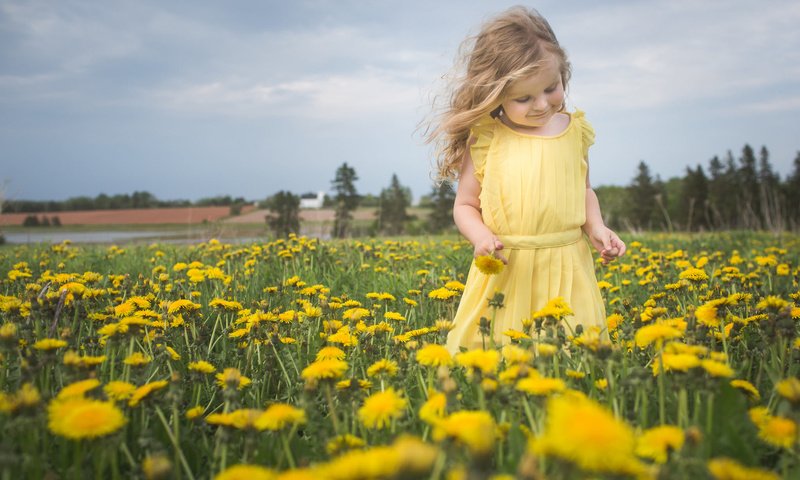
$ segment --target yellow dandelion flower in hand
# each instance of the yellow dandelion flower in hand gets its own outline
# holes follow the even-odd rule
[[[474,261],[476,266],[480,272],[486,275],[495,275],[503,271],[504,265],[502,261],[492,255],[482,255],[476,257]]]

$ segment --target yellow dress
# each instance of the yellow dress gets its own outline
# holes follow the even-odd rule
[[[498,275],[484,275],[472,263],[452,328],[448,336],[447,347],[453,354],[463,347],[468,349],[481,348],[482,340],[479,328],[480,317],[492,318],[487,300],[499,291],[505,295],[504,307],[496,311],[494,323],[494,338],[499,343],[506,343],[509,339],[502,333],[508,329],[523,330],[522,321],[555,297],[563,297],[575,314],[565,319],[572,328],[577,324],[605,328],[605,309],[595,276],[594,263],[589,243],[583,236],[581,227],[585,222],[585,202],[588,148],[594,141],[594,131],[580,110],[570,114],[570,123],[561,134],[550,136],[538,136],[516,132],[499,120],[487,116],[471,130],[476,139],[470,149],[476,177],[481,185],[480,201],[483,221],[503,242],[508,265]]]

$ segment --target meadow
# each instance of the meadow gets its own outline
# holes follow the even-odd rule
[[[485,322],[486,349],[451,354],[443,347],[473,252],[465,241],[446,237],[323,241],[299,236],[244,245],[213,241],[192,245],[77,246],[69,243],[3,247],[0,252],[0,470],[1,478],[354,479],[785,479],[800,478],[798,427],[800,420],[800,236],[742,233],[646,235],[628,239],[630,253],[609,265],[596,264],[599,285],[606,301],[608,330],[571,329],[571,307],[558,297],[520,322],[520,328],[488,336],[490,319]],[[491,308],[503,309],[504,297],[495,296]]]

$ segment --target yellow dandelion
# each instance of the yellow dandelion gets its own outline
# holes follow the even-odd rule
[[[162,389],[168,385],[168,381],[164,380],[149,382],[135,389],[132,393],[128,401],[128,406],[133,407],[137,406],[141,401],[147,397],[153,392]]]
[[[453,297],[459,293],[455,290],[451,290],[443,287],[433,290],[428,293],[428,298],[436,299],[441,300],[447,300]]]
[[[437,420],[442,419],[445,415],[447,403],[446,394],[431,389],[428,392],[428,398],[424,404],[419,408],[419,418],[429,424],[435,424]]]
[[[336,379],[342,377],[348,368],[348,364],[342,360],[332,359],[326,359],[313,362],[303,369],[301,376],[308,381],[315,381],[325,379]]]
[[[777,416],[770,415],[758,424],[759,432],[758,431],[759,438],[772,445],[790,450],[797,441],[798,437],[797,424],[792,420],[788,418]]]
[[[689,268],[679,274],[679,278],[689,280],[696,283],[703,282],[708,280],[708,275],[703,269],[699,268]]]
[[[762,310],[769,310],[778,311],[782,310],[790,304],[786,301],[776,296],[767,296],[767,297],[758,302],[755,309]]]
[[[533,355],[529,350],[520,347],[516,345],[508,344],[502,347],[501,352],[503,358],[508,365],[525,364],[529,363],[532,359]]]
[[[487,255],[483,255],[481,256],[477,256],[474,261],[475,265],[480,272],[486,275],[495,275],[501,272],[504,267],[504,263],[499,259],[493,256]]]
[[[214,477],[214,480],[277,480],[277,473],[273,470],[261,466],[255,465],[238,464],[228,468]]]
[[[306,415],[305,411],[288,404],[282,403],[276,403],[269,406],[266,410],[255,422],[255,427],[260,430],[266,430],[275,431],[280,430],[288,426],[300,425],[306,423]]]
[[[103,387],[103,391],[110,400],[117,401],[128,400],[136,389],[136,386],[128,382],[122,381],[111,381]]]
[[[735,379],[730,382],[730,385],[733,387],[743,391],[749,395],[752,400],[758,401],[761,397],[759,392],[753,384],[745,380]]]
[[[205,411],[204,407],[200,405],[196,405],[198,406],[193,407],[186,411],[185,416],[190,421],[202,416]]]
[[[493,451],[496,444],[495,438],[496,424],[494,419],[487,411],[458,411],[440,420],[436,421],[434,425],[433,438],[436,441],[451,439],[464,446],[475,455],[484,456],[489,454]]]
[[[142,366],[147,364],[152,361],[152,357],[147,356],[140,352],[134,352],[123,360],[124,364],[132,366]]]
[[[532,442],[532,448],[535,453],[556,457],[572,463],[587,472],[610,473],[637,475],[642,473],[645,467],[634,456],[635,442],[633,430],[625,423],[617,419],[607,410],[583,395],[574,394],[550,397],[546,407],[547,416],[543,434]]]
[[[327,346],[320,349],[317,353],[315,358],[317,361],[322,360],[329,360],[333,359],[338,360],[344,360],[345,356],[346,356],[345,352],[337,347],[331,346]]]
[[[405,321],[406,317],[397,312],[388,311],[384,313],[384,318],[388,320],[399,321]]]
[[[453,365],[453,359],[450,353],[444,346],[436,344],[428,344],[416,351],[416,360],[422,365],[430,367],[449,366]]]
[[[351,434],[346,434],[342,435],[339,435],[330,440],[326,445],[326,451],[331,455],[335,455],[347,450],[360,448],[365,446],[364,440]]]
[[[213,373],[217,370],[213,365],[206,361],[201,360],[199,361],[191,362],[187,365],[189,370],[194,371],[201,373],[208,374]]]
[[[398,371],[398,364],[394,361],[385,359],[381,359],[370,366],[367,370],[367,376],[372,377],[382,375],[392,377],[396,375]]]
[[[66,386],[60,390],[56,397],[58,399],[64,399],[72,397],[83,397],[85,393],[94,389],[100,386],[100,381],[94,378],[90,379],[74,382]]]
[[[546,396],[555,393],[559,393],[566,390],[566,384],[559,378],[552,378],[535,376],[522,379],[517,382],[516,387],[517,390],[531,395],[540,396]]]
[[[240,390],[250,385],[251,383],[251,379],[241,374],[239,370],[235,368],[225,368],[222,373],[216,373],[217,385],[221,388],[228,388],[236,390]]]
[[[558,350],[558,346],[547,343],[536,343],[536,352],[538,356],[545,357],[549,357],[555,355]]]
[[[762,469],[746,467],[731,459],[722,457],[711,459],[707,464],[707,468],[715,480],[781,480],[778,474]]]
[[[725,363],[716,361],[715,360],[705,359],[700,362],[700,366],[712,377],[723,377],[728,378],[733,376],[734,372],[732,368]]]
[[[366,398],[363,405],[358,411],[359,418],[364,426],[368,428],[382,429],[390,425],[392,420],[402,418],[407,404],[407,400],[395,392],[393,388],[390,388],[385,391],[376,393]]]
[[[665,353],[660,357],[656,357],[652,365],[653,374],[654,376],[659,374],[661,369],[661,359],[663,359],[663,368],[665,372],[676,371],[686,372],[690,369],[698,367],[701,365],[701,361],[697,356],[690,354],[673,354]]]
[[[67,342],[63,340],[57,339],[48,338],[36,341],[32,346],[35,349],[44,351],[48,351],[53,350],[67,346]]]
[[[88,439],[106,436],[115,432],[124,426],[126,420],[121,410],[111,402],[88,399],[81,397],[72,397],[64,399],[57,399],[51,402],[48,408],[48,429],[55,434],[73,440]]]
[[[646,430],[637,438],[636,445],[636,454],[640,457],[650,459],[659,464],[665,464],[671,452],[679,451],[683,447],[685,436],[683,430],[678,427],[667,425],[663,425]]]
[[[557,297],[548,301],[544,307],[532,314],[532,318],[535,319],[547,317],[551,317],[556,319],[560,319],[568,315],[572,315],[574,313],[566,302],[562,297]]]
[[[500,357],[500,353],[495,350],[487,350],[476,349],[456,354],[455,359],[458,364],[473,371],[480,371],[485,374],[490,374],[495,372],[498,368]]]
[[[778,394],[792,403],[796,403],[800,402],[800,379],[792,377],[780,381],[776,384],[775,388]]]
[[[666,340],[669,340],[682,337],[683,333],[679,330],[673,327],[663,323],[656,323],[644,326],[638,329],[635,335],[635,341],[637,346],[641,348],[651,344],[652,343],[659,345]]]

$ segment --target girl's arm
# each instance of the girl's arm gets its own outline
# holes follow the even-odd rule
[[[483,222],[479,197],[481,189],[480,183],[474,175],[474,166],[468,148],[460,170],[458,186],[454,203],[453,216],[456,226],[464,237],[474,246],[474,256],[489,255],[494,255],[506,264],[506,258],[497,251],[503,250],[503,245],[495,235]]]
[[[617,234],[606,226],[603,220],[598,199],[589,182],[588,167],[587,168],[585,204],[586,216],[586,221],[582,228],[592,244],[600,253],[604,264],[624,254],[626,250],[625,243],[621,240]]]

